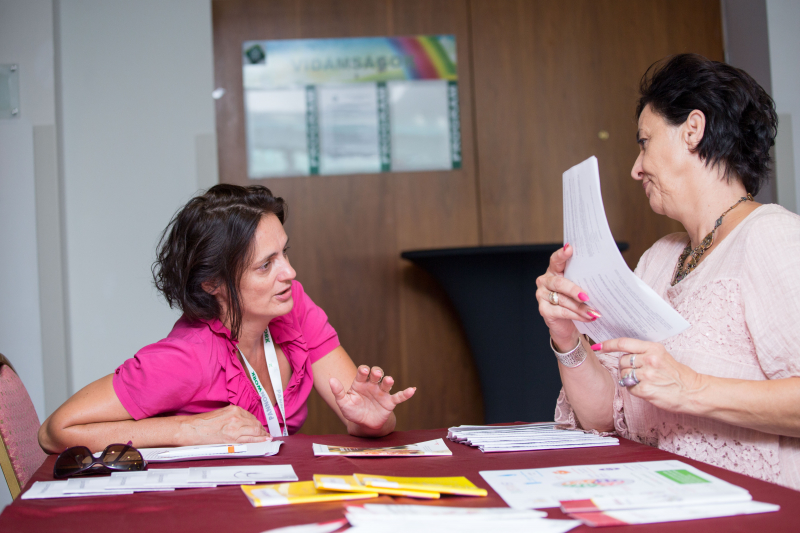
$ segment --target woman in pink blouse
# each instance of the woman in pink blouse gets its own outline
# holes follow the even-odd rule
[[[217,185],[187,203],[175,216],[163,234],[153,271],[157,287],[169,304],[184,311],[167,338],[143,348],[111,374],[81,389],[42,424],[38,440],[45,451],[58,452],[69,446],[84,445],[99,451],[110,443],[132,441],[136,447],[147,447],[261,441],[298,431],[307,417],[306,400],[314,387],[354,436],[383,436],[395,429],[394,407],[414,395],[414,387],[390,395],[393,379],[377,367],[355,366],[341,345],[325,314],[306,294],[287,258],[288,238],[283,228],[287,212],[286,203],[262,186]]]
[[[689,321],[691,328],[658,344],[623,337],[593,345],[578,333],[573,321],[604,320],[585,292],[562,275],[573,250],[567,245],[553,255],[547,273],[538,279],[539,309],[549,328],[563,384],[556,410],[556,420],[601,432],[617,431],[622,437],[800,490],[800,327],[800,217],[776,205],[761,205],[751,198],[769,177],[770,155],[778,125],[773,102],[763,89],[745,72],[694,54],[677,55],[644,75],[637,109],[639,154],[631,176],[641,182],[652,209],[682,223],[687,232],[665,236],[641,257],[635,273]]]

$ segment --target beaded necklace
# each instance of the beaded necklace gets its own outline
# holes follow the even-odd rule
[[[724,218],[727,214],[741,203],[748,200],[754,201],[753,196],[748,193],[723,213],[718,218],[713,229],[700,243],[696,248],[691,249],[691,241],[687,244],[678,261],[677,267],[672,280],[671,285],[672,287],[682,280],[697,267],[698,262],[705,252],[713,245],[715,232],[720,226]]]

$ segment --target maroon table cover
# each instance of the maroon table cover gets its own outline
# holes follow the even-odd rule
[[[227,459],[151,464],[150,469],[198,466],[228,466],[236,464],[291,464],[301,481],[311,480],[313,474],[340,474],[367,473],[401,476],[465,476],[478,486],[488,489],[489,494],[486,498],[442,496],[441,500],[429,501],[384,496],[368,502],[480,507],[507,507],[504,502],[479,475],[479,471],[551,467],[584,464],[594,464],[679,459],[719,478],[748,489],[754,500],[781,505],[780,512],[752,515],[635,526],[608,527],[597,531],[584,525],[571,531],[595,531],[702,532],[800,531],[800,492],[745,476],[623,439],[619,446],[545,451],[498,453],[485,454],[476,448],[448,441],[445,429],[397,432],[380,439],[365,439],[343,435],[296,435],[287,437],[278,456],[257,459]],[[67,532],[82,533],[101,531],[117,533],[170,532],[222,532],[257,533],[273,528],[342,518],[345,505],[358,502],[336,502],[253,508],[238,486],[108,496],[29,500],[17,499],[0,514],[0,532]],[[351,446],[384,446],[409,444],[443,437],[454,455],[445,457],[369,458],[313,457],[312,443]],[[49,456],[25,488],[29,488],[34,481],[51,481],[55,456]],[[550,518],[566,518],[558,508],[546,509]]]

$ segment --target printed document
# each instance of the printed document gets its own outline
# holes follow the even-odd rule
[[[511,508],[520,509],[555,507],[560,505],[565,512],[578,512],[590,507],[592,511],[663,507],[712,503],[724,503],[748,501],[752,499],[747,490],[719,479],[677,460],[569,466],[521,470],[481,471],[481,475]],[[573,506],[572,502],[580,503],[581,507]]]
[[[240,466],[220,467],[207,467],[189,468],[188,484],[200,483],[205,484],[231,485],[252,484],[258,482],[276,482],[297,481],[298,478],[291,465],[244,465]]]
[[[453,454],[441,438],[429,441],[413,444],[397,446],[372,448],[350,447],[317,444],[313,444],[314,456],[346,456],[379,457],[389,456],[394,457],[411,457],[452,455]]]
[[[573,255],[566,266],[565,277],[581,287],[591,298],[589,304],[603,316],[592,322],[575,322],[577,329],[597,342],[623,337],[657,342],[677,334],[689,327],[688,322],[630,270],[621,255],[611,233],[605,213],[602,200],[597,159],[593,156],[563,173],[563,196],[564,240],[573,247]]]
[[[600,436],[581,430],[571,430],[552,422],[497,426],[460,426],[448,428],[448,439],[464,444],[477,447],[483,452],[502,452],[544,450],[619,445],[618,439],[610,436]]]
[[[569,516],[580,520],[589,526],[596,527],[658,523],[732,516],[773,512],[780,510],[780,505],[753,501],[732,503],[695,505],[690,505],[678,507],[651,508],[601,512],[571,513]]]
[[[159,448],[143,448],[139,450],[147,462],[171,462],[206,459],[224,459],[272,456],[277,454],[283,441],[277,440],[258,443],[209,445]]]

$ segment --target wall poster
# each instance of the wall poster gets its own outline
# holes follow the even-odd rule
[[[455,169],[461,167],[461,148],[455,36],[450,35],[254,41],[243,42],[243,71],[248,163],[248,178],[253,179],[328,174],[342,174]]]

